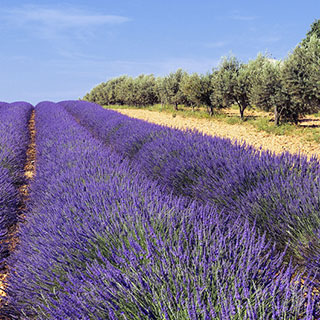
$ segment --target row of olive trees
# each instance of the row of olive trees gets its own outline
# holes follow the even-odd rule
[[[157,79],[152,75],[141,75],[136,78],[125,76],[121,76],[100,84],[91,90],[83,99],[103,105],[112,105],[116,104],[123,105],[132,105],[136,106],[140,105],[144,106],[158,103],[159,100],[157,91],[158,91]]]
[[[286,60],[279,62],[275,61],[271,61],[261,55],[255,60],[248,63],[247,67],[249,71],[250,79],[250,84],[248,92],[250,104],[255,106],[260,109],[267,111],[273,110],[275,123],[278,125],[281,120],[297,123],[300,117],[304,115],[320,111],[320,40],[313,35],[309,40],[302,45],[297,46],[291,55]]]
[[[119,77],[100,84],[84,97],[83,99],[105,105],[117,104],[122,105],[145,106],[160,103],[174,106],[177,111],[179,105],[189,106],[193,108],[205,105],[209,114],[213,115],[215,109],[229,107],[236,104],[239,108],[240,117],[244,119],[244,112],[250,105],[266,111],[274,111],[274,119],[276,126],[282,121],[289,121],[297,123],[301,116],[320,110],[320,40],[317,33],[320,29],[320,20],[317,20],[312,26],[307,36],[283,62],[268,58],[268,56],[259,54],[256,59],[244,64],[234,57],[224,58],[217,69],[213,69],[211,73],[203,74],[189,74],[181,69],[164,77],[154,77],[154,75],[141,75],[135,78],[124,76]]]

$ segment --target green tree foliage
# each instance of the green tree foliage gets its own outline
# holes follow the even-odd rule
[[[85,100],[100,104],[102,105],[108,103],[106,96],[107,92],[106,88],[106,83],[102,82],[104,83],[99,84],[88,93],[84,96],[84,100]]]
[[[221,108],[227,107],[227,106],[224,102],[222,95],[220,94],[223,90],[223,82],[218,80],[220,79],[220,74],[218,70],[214,69],[211,75],[211,92],[210,97],[211,105],[212,105],[216,108],[222,109]]]
[[[214,83],[214,95],[217,96],[211,100],[216,99],[221,102],[224,107],[229,107],[234,104],[236,104],[239,106],[240,116],[242,120],[244,117],[244,111],[249,105],[249,91],[250,89],[249,72],[247,65],[240,63],[235,57],[224,58],[221,63],[219,68],[214,76],[215,85]]]
[[[133,81],[135,89],[134,102],[135,105],[140,105],[144,106],[151,105],[158,103],[158,98],[156,90],[156,79],[153,74],[149,75],[141,75],[139,76]]]
[[[114,104],[138,106],[145,106],[159,103],[171,105],[178,111],[178,106],[182,104],[193,108],[203,106],[207,108],[208,113],[212,115],[214,108],[230,107],[235,104],[239,106],[240,118],[244,119],[244,111],[251,105],[266,111],[273,111],[276,126],[285,121],[297,122],[301,116],[318,111],[320,104],[320,20],[315,20],[306,36],[285,61],[280,62],[269,58],[265,55],[261,55],[247,64],[242,63],[234,57],[224,58],[218,68],[214,69],[212,73],[201,75],[196,73],[190,74],[180,69],[164,77],[155,78],[154,75],[140,75],[135,78],[127,76],[121,76],[100,84],[85,95],[84,99],[103,105]]]
[[[287,110],[286,118],[293,122],[297,123],[300,116],[319,111],[320,99],[319,93],[320,87],[320,40],[315,36],[311,36],[309,42],[307,42],[303,45],[298,45],[293,52],[284,63],[282,70],[282,79],[284,88],[290,97],[291,108]]]
[[[112,79],[93,88],[91,92],[85,95],[84,100],[91,101],[103,105],[113,104],[126,105],[143,106],[152,105],[159,102],[157,91],[157,82],[154,75],[144,75],[142,74],[135,78],[124,76]]]
[[[184,73],[180,84],[180,88],[182,96],[182,102],[186,105],[191,106],[194,111],[194,107],[206,106],[207,112],[211,115],[213,115],[213,105],[211,100],[211,96],[213,93],[212,78],[212,74],[208,73],[204,75],[200,75],[196,73],[189,75],[186,73]]]
[[[283,82],[281,76],[281,62],[269,58],[260,54],[259,54],[257,58],[249,62],[248,67],[250,76],[251,88],[249,95],[250,103],[260,109],[266,111],[274,111],[274,120],[276,125],[279,125],[281,120],[286,120],[285,116],[290,108],[290,98],[283,86]]]
[[[115,78],[108,81],[105,86],[104,89],[106,92],[105,96],[106,98],[105,102],[102,104],[123,104],[121,93],[121,90],[119,91],[120,88],[122,88],[128,79],[128,77],[126,76],[121,76],[116,78]]]
[[[267,69],[270,63],[267,57],[261,54],[258,54],[257,59],[249,61],[248,66],[248,70],[250,77],[250,89],[249,95],[250,103],[260,109],[265,111],[269,111],[273,108],[273,103],[269,100],[269,96],[272,95],[272,86],[269,86],[268,79],[269,81]]]
[[[207,110],[207,111],[211,117],[213,114],[213,110],[214,106],[212,103],[211,96],[213,95],[213,91],[214,89],[212,84],[213,74],[208,73],[204,75],[200,75],[201,89],[200,100],[203,105],[206,106]]]
[[[164,78],[160,77],[156,78],[156,86],[155,90],[157,97],[158,101],[163,105],[167,103],[167,96],[164,82]]]
[[[134,78],[130,77],[126,77],[124,81],[118,84],[115,88],[115,96],[116,98],[114,102],[109,104],[129,105],[136,105],[136,97],[135,99],[137,89],[134,82]]]
[[[172,105],[174,105],[175,110],[178,110],[178,105],[183,103],[185,101],[185,97],[182,91],[181,90],[181,82],[183,78],[183,77],[187,76],[187,73],[181,69],[178,69],[175,73],[171,73],[163,79],[163,88],[165,96],[165,103]]]
[[[246,64],[241,64],[236,78],[236,86],[234,90],[234,92],[235,102],[239,105],[240,116],[242,120],[244,117],[244,112],[246,108],[250,106],[249,94],[250,90],[250,83],[249,72],[248,68]]]
[[[284,62],[280,62],[272,61],[265,56],[259,55],[256,60],[249,62],[251,84],[250,99],[251,103],[262,110],[269,111],[274,110],[275,117],[275,124],[279,125],[280,121],[289,121],[297,124],[301,116],[319,111],[320,99],[319,93],[320,89],[320,40],[313,34],[309,39],[309,41],[297,46]]]
[[[314,36],[319,39],[320,39],[320,18],[319,20],[315,20],[311,25],[310,29],[307,33],[305,38],[303,39],[301,43],[302,45],[306,45],[310,40],[312,36]]]
[[[200,76],[196,73],[189,75],[185,73],[182,78],[180,86],[182,94],[184,95],[185,99],[186,99],[185,104],[192,107],[193,111],[195,107],[199,107],[201,104],[201,95],[202,85]]]

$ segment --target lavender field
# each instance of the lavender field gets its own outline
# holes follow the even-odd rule
[[[0,211],[1,261],[6,278],[0,313],[4,319],[189,319],[196,320],[223,319],[319,319],[320,215],[320,166],[318,160],[290,154],[275,155],[243,144],[233,144],[230,140],[207,136],[194,131],[184,132],[133,119],[85,101],[64,101],[59,103],[42,102],[34,107],[24,102],[10,104],[0,103],[0,195]],[[27,180],[24,174],[31,137],[28,128],[31,113],[35,113],[35,175]],[[28,184],[28,197],[23,197],[20,191],[22,184]],[[13,236],[17,243],[12,247]]]

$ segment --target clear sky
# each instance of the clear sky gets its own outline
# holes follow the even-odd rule
[[[320,18],[320,0],[291,1],[285,0],[218,0],[77,0],[61,1],[45,0],[41,1],[7,0],[0,0],[0,75],[0,101],[26,100],[34,104],[43,100],[58,101],[68,99],[77,99],[101,82],[123,74],[134,76],[144,73],[152,73],[158,76],[167,74],[181,67],[189,72],[205,73],[218,65],[221,57],[232,54],[244,62],[256,57],[257,53],[267,51],[274,58],[283,60],[305,35],[313,21]]]

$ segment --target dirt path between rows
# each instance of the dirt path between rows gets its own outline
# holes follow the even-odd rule
[[[22,196],[23,196],[24,204],[28,198],[28,193],[29,195],[28,189],[30,180],[32,179],[35,173],[35,157],[36,153],[35,138],[35,112],[33,109],[29,123],[30,143],[28,147],[27,154],[27,160],[24,169],[24,173],[25,177],[27,180],[27,184],[24,185],[20,187],[19,191]]]
[[[35,157],[36,153],[35,144],[35,112],[33,109],[28,125],[30,137],[30,142],[27,151],[27,159],[26,163],[24,167],[24,175],[26,179],[26,183],[19,187],[19,191],[21,202],[18,210],[18,214],[20,218],[24,218],[24,212],[26,209],[26,203],[28,199],[29,195],[29,186],[32,179],[35,173]],[[19,225],[14,225],[9,232],[9,253],[13,252],[19,240],[17,236]],[[0,296],[5,297],[6,295],[6,280],[10,271],[7,266],[0,275]],[[2,315],[1,312],[0,317],[1,320],[6,320],[10,318]],[[9,306],[1,306],[4,311]]]
[[[174,117],[170,114],[138,109],[122,109],[118,110],[114,110],[123,114],[157,124],[164,125],[181,129],[185,129],[189,128],[198,130],[209,135],[229,138],[232,140],[242,140],[257,148],[261,147],[265,150],[269,150],[276,153],[287,151],[291,153],[302,153],[310,157],[315,154],[320,160],[320,145],[315,142],[307,142],[298,136],[279,136],[256,130],[255,128],[236,124],[232,125],[218,121],[205,119],[187,118],[177,115]]]

